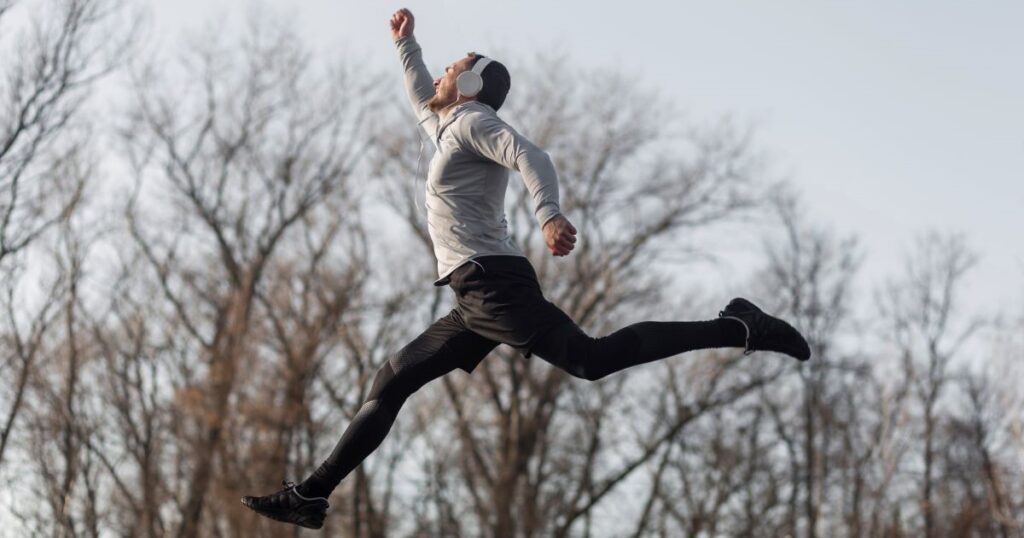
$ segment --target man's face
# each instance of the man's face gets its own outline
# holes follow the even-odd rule
[[[435,113],[457,101],[459,97],[456,85],[456,79],[459,74],[469,69],[473,58],[468,56],[447,66],[443,75],[434,81],[435,95],[427,102],[429,109]]]

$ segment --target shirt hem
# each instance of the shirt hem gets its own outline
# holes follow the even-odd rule
[[[515,256],[529,259],[524,254],[516,252],[500,251],[486,252],[477,253],[462,259],[456,262],[446,271],[435,280],[433,284],[436,288],[450,284],[450,275],[457,269],[466,263],[484,256]]]

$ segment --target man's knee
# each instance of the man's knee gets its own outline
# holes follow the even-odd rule
[[[569,373],[581,379],[592,381],[596,381],[601,379],[606,376],[608,372],[604,370],[601,364],[591,359],[592,354],[579,354],[574,356],[570,361]]]
[[[590,381],[596,381],[604,377],[606,374],[599,371],[599,369],[590,364],[574,362],[565,370],[575,377]]]
[[[541,357],[551,362],[573,376],[582,379],[593,381],[603,378],[607,373],[603,371],[599,348],[597,340],[582,332],[571,332],[573,333],[551,336],[561,340],[556,345],[546,346],[545,353],[541,351]]]
[[[370,392],[358,412],[359,415],[376,414],[382,411],[396,417],[398,412],[403,405],[407,397],[398,390],[395,372],[388,361],[377,370]]]
[[[392,384],[395,377],[395,372],[389,361],[385,361],[385,363],[377,370],[367,401],[377,400],[394,391]]]
[[[417,372],[417,368],[413,367],[412,357],[408,356],[409,348],[402,348],[397,355],[386,361],[377,371],[367,400],[385,399],[403,401],[422,386],[425,381],[422,377],[422,372]]]

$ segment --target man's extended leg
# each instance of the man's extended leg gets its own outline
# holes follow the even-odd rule
[[[343,478],[347,475],[378,447],[388,433],[406,399],[423,385],[458,368],[469,372],[498,344],[465,328],[459,313],[454,311],[435,322],[424,332],[383,364],[378,370],[368,397],[347,428],[331,454],[313,474],[298,486],[267,497],[245,497],[243,503],[264,515],[306,526],[293,506],[301,505],[309,499],[322,499],[320,512],[326,508],[326,499]]]
[[[595,338],[588,335],[574,323],[565,323],[547,332],[538,339],[532,352],[577,377],[594,380],[627,368],[693,350],[726,347],[743,347],[747,353],[757,350],[773,351],[787,354],[800,360],[805,360],[811,355],[806,341],[794,328],[784,321],[766,314],[747,300],[737,297],[713,320],[668,322],[646,321],[630,325],[603,337]]]
[[[689,321],[667,322],[645,321],[630,325],[603,337],[593,337],[587,334],[574,323],[568,323],[550,330],[541,337],[533,349],[534,354],[577,377],[590,380],[595,380],[624,369],[693,350],[724,347],[743,347],[745,331],[740,324],[728,320],[717,319],[705,321]]]

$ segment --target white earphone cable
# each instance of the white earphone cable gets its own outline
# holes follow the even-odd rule
[[[420,175],[420,168],[424,146],[424,136],[418,132],[419,127],[425,122],[429,120],[431,116],[429,116],[419,121],[417,127],[417,133],[420,143],[413,179],[413,184],[414,204],[419,208],[419,198],[417,193],[418,191]]]

